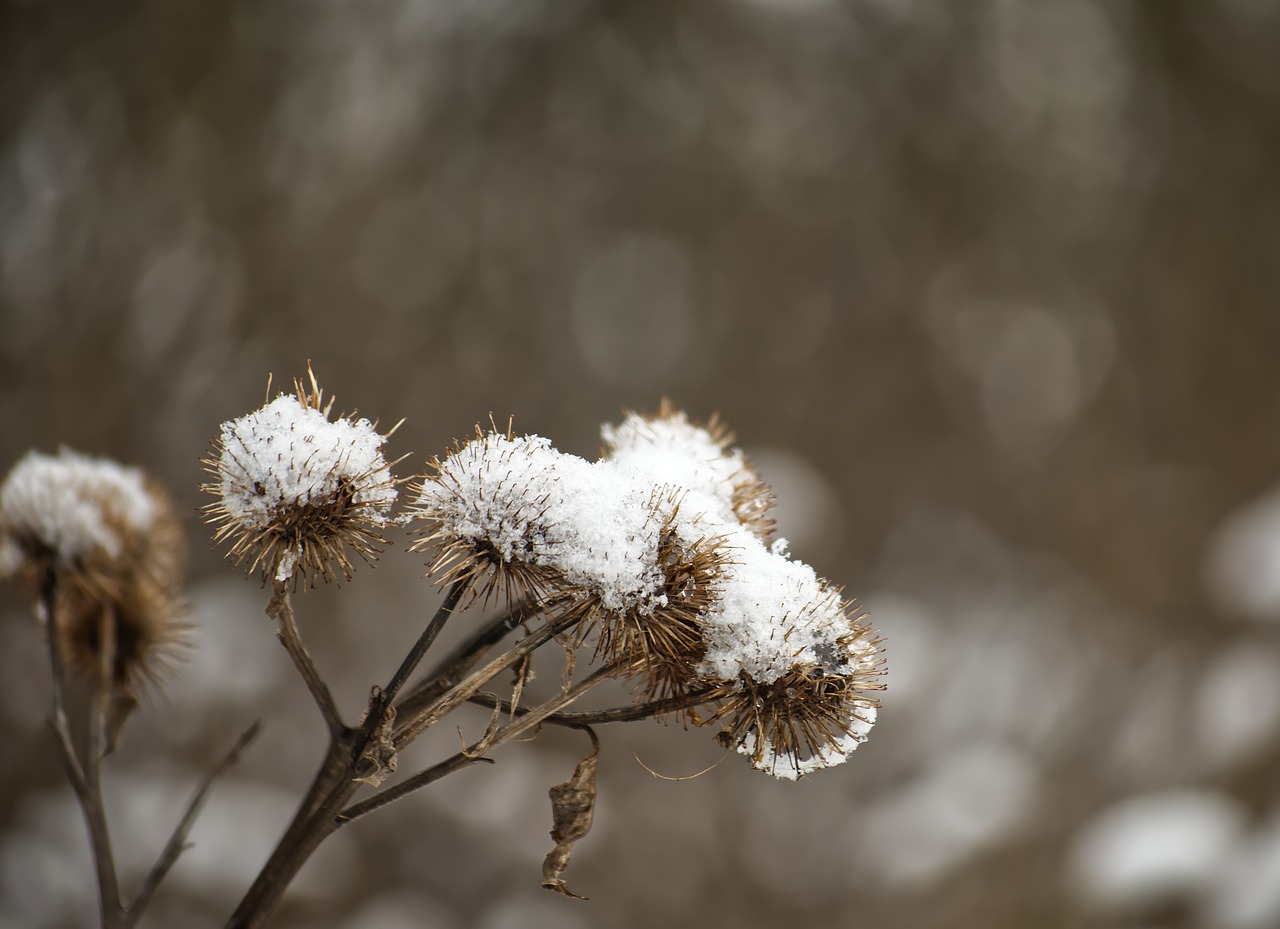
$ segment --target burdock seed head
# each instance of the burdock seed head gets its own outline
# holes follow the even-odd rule
[[[410,512],[420,536],[410,550],[434,552],[428,570],[442,585],[465,579],[478,596],[487,598],[496,591],[507,597],[542,596],[556,585],[555,571],[540,561],[550,520],[554,520],[561,498],[560,475],[587,463],[553,449],[549,440],[538,436],[513,436],[510,429],[484,431],[477,425],[474,439],[455,444],[451,452],[428,463],[429,470],[416,487]]]
[[[763,540],[773,532],[774,522],[769,512],[774,503],[774,496],[741,450],[733,446],[734,436],[714,417],[705,425],[691,422],[686,414],[664,399],[655,415],[627,413],[622,423],[615,425],[605,424],[601,430],[604,454],[609,458],[649,472],[656,482],[706,495],[715,500],[740,524]]]
[[[705,686],[715,689],[723,700],[712,720],[724,723],[721,739],[749,757],[754,767],[790,780],[841,762],[865,739],[875,720],[877,691],[882,690],[883,658],[879,639],[865,623],[865,616],[803,563],[786,557],[781,543],[769,548],[745,532],[730,541],[731,560],[721,580],[721,600],[705,615],[702,628],[708,649],[699,668]]]
[[[580,584],[569,597],[569,611],[580,615],[579,638],[595,636],[595,657],[631,669],[627,675],[637,680],[646,699],[655,700],[681,696],[697,681],[696,669],[704,658],[706,648],[702,633],[702,618],[715,604],[719,596],[719,580],[727,558],[723,537],[710,533],[700,520],[683,517],[681,510],[682,492],[661,486],[649,491],[647,528],[648,559],[656,566],[653,591],[623,604],[607,605],[604,597],[589,584]],[[594,467],[607,472],[612,465],[602,461]]]
[[[64,449],[56,457],[30,451],[15,465],[0,487],[0,574],[13,573],[29,587],[53,597],[45,620],[58,643],[65,668],[89,679],[99,679],[109,651],[108,683],[112,694],[111,728],[113,736],[143,691],[166,669],[183,647],[188,633],[180,594],[184,541],[166,494],[138,470]]]
[[[386,439],[369,420],[343,416],[331,421],[332,400],[326,403],[309,367],[310,389],[295,379],[293,394],[282,394],[254,412],[225,423],[209,457],[202,462],[211,480],[200,488],[219,498],[204,508],[205,516],[216,528],[215,541],[231,540],[228,556],[238,563],[249,559],[249,572],[260,571],[264,581],[286,582],[292,578],[296,587],[303,578],[331,580],[338,570],[349,580],[353,569],[347,549],[371,563],[385,542],[380,531],[393,522],[390,512],[397,496],[396,482],[381,449]]]
[[[793,780],[820,769],[842,763],[866,738],[876,719],[878,704],[873,693],[882,689],[883,662],[878,641],[867,627],[846,615],[847,630],[824,654],[827,663],[800,662],[772,681],[758,681],[742,671],[734,691],[723,701],[714,719],[724,722],[720,740],[748,757],[754,767],[779,778]]]

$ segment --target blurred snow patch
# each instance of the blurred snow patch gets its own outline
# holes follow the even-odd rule
[[[585,907],[567,905],[564,897],[541,890],[500,898],[486,909],[472,925],[477,929],[590,929],[597,924],[588,918]]]
[[[976,744],[953,753],[871,811],[864,826],[862,866],[888,884],[906,887],[930,883],[1015,829],[1031,811],[1037,792],[1037,773],[1026,755],[1000,744]]]
[[[1257,620],[1270,621],[1280,620],[1280,487],[1238,509],[1226,518],[1210,543],[1206,566],[1207,583],[1211,597],[1223,609]]]
[[[1205,908],[1205,924],[1216,929],[1270,929],[1280,924],[1280,811],[1276,811],[1262,828],[1247,838],[1227,860],[1223,871],[1208,892]]]
[[[0,915],[25,929],[69,925],[91,925],[95,919],[96,901],[93,884],[93,869],[80,812],[68,788],[61,786],[54,791],[25,796],[0,843]]]
[[[1211,658],[1195,693],[1193,729],[1200,747],[1198,754],[1210,766],[1227,766],[1245,759],[1271,744],[1280,724],[1280,654],[1273,648],[1253,642],[1242,642]]]
[[[1245,813],[1238,802],[1223,794],[1200,789],[1184,789],[1143,794],[1115,803],[1093,818],[1077,835],[1068,860],[1069,880],[1083,901],[1102,910],[1126,910],[1172,898],[1186,898],[1206,888],[1222,873],[1225,858],[1240,835]]]
[[[990,278],[1001,272],[981,267],[971,259],[961,259],[944,269],[931,284],[925,319],[938,350],[952,356],[974,385],[981,414],[997,442],[1011,452],[1035,454],[1052,445],[1098,391],[1112,367],[1116,353],[1114,328],[1107,314],[1086,294],[1075,293],[1064,284],[1043,303],[1004,296]]]
[[[214,788],[205,807],[190,833],[190,846],[174,869],[172,880],[220,894],[239,895],[252,882],[285,828],[300,798],[296,791],[242,778],[221,780]],[[290,885],[288,893],[291,897],[326,898],[338,893],[355,869],[348,844],[333,839],[320,848]]]

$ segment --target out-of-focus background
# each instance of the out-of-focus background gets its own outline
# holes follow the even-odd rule
[[[709,732],[636,724],[605,730],[596,829],[578,845],[568,877],[587,904],[538,889],[551,815],[545,790],[568,776],[585,747],[572,733],[548,732],[336,836],[304,872],[274,926],[350,929],[837,925],[876,927],[1274,927],[1280,919],[1280,5],[1258,0],[888,2],[884,0],[472,0],[54,3],[0,4],[0,470],[30,447],[106,454],[153,471],[175,494],[190,536],[196,647],[168,687],[132,720],[109,767],[108,795],[127,887],[157,852],[189,788],[251,719],[264,717],[265,736],[214,797],[146,926],[219,926],[274,841],[322,749],[323,729],[262,614],[266,593],[220,560],[198,515],[199,460],[222,421],[245,413],[311,361],[341,407],[403,425],[390,444],[409,474],[491,412],[576,454],[595,455],[599,423],[670,397],[699,419],[719,410],[779,494],[778,521],[795,554],[860,597],[888,639],[889,687],[879,725],[848,764],[794,784],[772,781],[733,755],[696,780],[655,780],[696,773],[722,757]],[[0,595],[0,926],[89,926],[94,900],[83,830],[44,725],[48,693],[39,635],[27,605],[9,588]],[[376,568],[298,599],[304,632],[350,714],[407,648],[439,596],[400,536]],[[458,732],[445,725],[416,761],[454,751]],[[473,738],[485,723],[479,711],[457,717]]]

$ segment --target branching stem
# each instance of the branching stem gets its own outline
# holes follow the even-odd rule
[[[106,723],[114,662],[115,614],[109,609],[104,612],[100,659],[92,689],[85,733],[83,759],[77,750],[65,704],[66,668],[57,626],[58,587],[55,569],[49,567],[43,572],[40,587],[40,602],[44,615],[49,652],[52,682],[51,724],[55,732],[66,771],[86,824],[96,871],[100,916],[103,929],[130,929],[132,923],[121,907],[117,875],[100,785],[100,764],[106,742]]]
[[[397,717],[403,720],[413,718],[448,690],[462,681],[467,673],[495,645],[535,614],[535,609],[529,602],[519,602],[505,612],[496,615],[485,622],[468,638],[442,659],[425,678],[406,692],[397,706]]]
[[[595,711],[556,713],[545,718],[545,723],[573,728],[607,723],[637,721],[714,702],[718,697],[709,691],[694,691],[687,694],[646,703]],[[522,714],[529,711],[518,707],[513,710],[511,703],[487,692],[482,692],[472,696],[468,701],[486,707],[500,707],[504,713]]]
[[[342,811],[336,824],[342,826],[388,805],[457,770],[483,760],[483,755],[516,738],[540,724],[590,690],[619,673],[623,666],[616,664],[603,667],[539,706],[517,711],[517,718],[507,725],[486,734],[483,739],[442,762]]]

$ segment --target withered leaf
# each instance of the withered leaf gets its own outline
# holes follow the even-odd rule
[[[576,899],[588,899],[569,890],[562,877],[569,861],[573,844],[588,833],[592,824],[596,794],[595,779],[599,748],[595,733],[588,730],[593,742],[592,752],[578,764],[569,780],[552,787],[549,792],[553,810],[553,827],[550,834],[556,844],[544,859],[542,871],[542,887]]]

